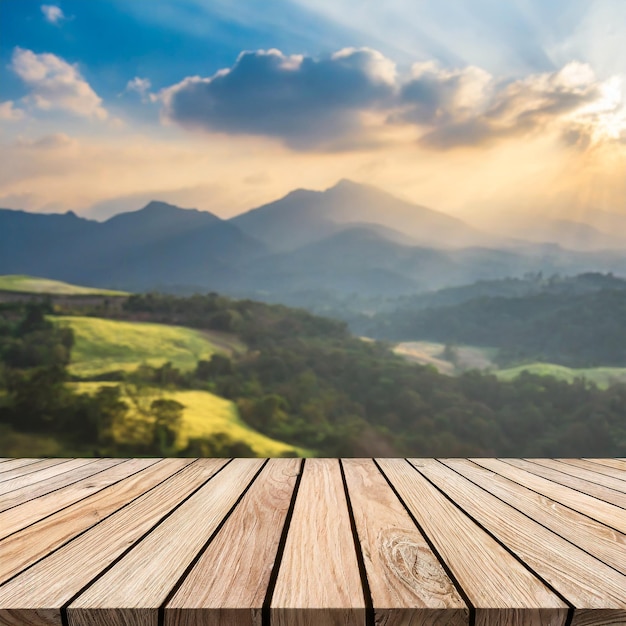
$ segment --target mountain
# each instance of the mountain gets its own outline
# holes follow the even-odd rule
[[[376,188],[342,179],[337,185],[321,192],[299,189],[274,202],[267,204],[230,219],[245,232],[279,251],[292,250],[334,234],[351,225],[375,224],[386,229],[392,237],[424,246],[449,248],[493,242],[494,238],[475,229],[458,219],[422,206],[406,202]]]
[[[21,211],[0,210],[0,274],[26,274],[90,286],[138,291],[158,289],[180,293],[218,291],[234,295],[300,304],[310,303],[317,293],[329,303],[336,298],[354,298],[355,293],[370,298],[386,298],[529,273],[572,274],[590,271],[626,273],[626,254],[620,250],[566,250],[558,245],[499,239],[495,240],[455,218],[421,206],[405,202],[375,188],[344,180],[326,191],[295,190],[281,199],[225,221],[214,214],[155,201],[136,211],[119,214],[101,223],[70,213],[59,215],[33,214]],[[584,235],[593,227],[582,225]]]
[[[152,201],[140,210],[118,214],[103,222],[99,232],[103,238],[114,237],[118,244],[129,247],[145,245],[197,230],[213,226],[223,221],[219,217],[209,212],[192,209],[183,209],[167,203]]]
[[[30,214],[22,211],[0,210],[0,274],[28,274],[97,286],[111,286],[139,290],[184,285],[194,288],[205,289],[231,285],[237,274],[230,266],[268,253],[265,246],[242,232],[234,225],[210,213],[180,208],[160,202],[151,202],[140,210],[117,215],[102,223],[78,217],[72,213],[61,215]]]
[[[520,221],[516,227],[515,232],[516,236],[530,241],[542,243],[555,243],[567,249],[585,251],[618,249],[622,244],[619,239],[603,232],[589,224],[564,219],[544,220],[538,221],[534,219]]]
[[[66,275],[65,270],[74,250],[81,247],[81,242],[86,241],[95,236],[99,226],[97,222],[79,217],[72,212],[61,214],[37,214],[0,208],[0,266],[2,274],[26,274],[58,279],[70,278]]]
[[[585,221],[598,230],[620,240],[622,246],[626,245],[626,215],[598,209],[588,212],[585,216]]]

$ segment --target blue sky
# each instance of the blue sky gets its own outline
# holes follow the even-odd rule
[[[0,205],[31,210],[71,210],[97,215],[132,207],[153,196],[229,214],[273,198],[299,185],[322,189],[342,177],[367,180],[413,200],[465,215],[480,211],[527,210],[541,199],[557,211],[564,206],[592,204],[620,211],[622,155],[626,139],[623,81],[626,77],[626,58],[621,41],[626,23],[626,3],[621,0],[386,0],[241,0],[235,3],[224,0],[0,0],[0,151],[13,155],[11,166],[0,175]],[[536,195],[519,195],[532,175]],[[500,182],[487,193],[484,182],[495,178]],[[187,164],[185,172],[172,166],[178,158]],[[455,192],[444,182],[453,175]]]

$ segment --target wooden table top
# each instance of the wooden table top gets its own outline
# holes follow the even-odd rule
[[[439,626],[456,625],[575,626],[626,625],[626,459],[182,459],[0,459],[0,624],[14,626],[198,626],[211,625],[352,626]]]

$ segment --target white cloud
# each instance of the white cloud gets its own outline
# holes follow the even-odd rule
[[[25,112],[21,109],[13,107],[15,102],[11,101],[0,102],[0,120],[5,121],[17,121],[25,117]]]
[[[151,81],[147,78],[135,77],[126,84],[125,92],[133,92],[138,93],[141,97],[142,102],[147,102],[152,100],[152,94],[150,94],[151,85]]]
[[[25,100],[31,103],[37,108],[44,110],[63,110],[74,114],[78,116],[103,120],[107,119],[108,113],[102,105],[102,100],[95,92],[81,74],[77,66],[69,63],[57,56],[49,53],[37,54],[29,50],[15,48],[10,68],[29,86],[31,93]]]
[[[53,5],[42,5],[41,10],[46,20],[47,21],[53,24],[57,24],[65,18],[65,16],[61,8],[57,6]]]
[[[509,137],[520,137],[551,130],[561,134],[568,143],[578,143],[582,146],[594,141],[618,138],[624,127],[621,114],[623,101],[620,84],[614,80],[599,82],[589,64],[570,62],[557,71],[534,74],[515,81],[497,79],[481,69],[470,66],[461,70],[443,69],[432,63],[424,63],[414,66],[411,78],[402,86],[402,107],[389,118],[397,123],[414,123],[423,128],[422,143],[431,148],[444,149],[460,146],[475,146],[491,143]]]

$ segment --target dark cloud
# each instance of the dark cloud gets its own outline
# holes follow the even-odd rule
[[[345,151],[376,148],[387,144],[384,127],[392,125],[416,128],[421,132],[420,143],[425,147],[442,150],[491,144],[509,137],[521,137],[556,128],[570,145],[586,146],[584,138],[573,141],[574,136],[590,135],[599,124],[589,111],[603,101],[606,84],[598,82],[588,65],[572,62],[558,71],[535,74],[516,80],[500,80],[478,67],[470,66],[460,69],[445,69],[432,62],[414,64],[408,77],[397,79],[394,64],[378,52],[370,49],[346,49],[321,59],[304,56],[287,56],[276,50],[242,53],[233,67],[219,72],[210,78],[190,77],[162,91],[159,97],[164,104],[163,117],[187,128],[230,134],[257,135],[278,138],[295,150]]]
[[[166,118],[188,127],[235,134],[265,135],[280,138],[293,148],[300,149],[331,145],[335,142],[355,138],[361,134],[362,126],[359,112],[387,104],[394,90],[394,65],[379,53],[368,49],[347,49],[323,59],[299,56],[286,56],[275,50],[242,53],[232,69],[219,72],[211,78],[190,77],[162,92]]]

